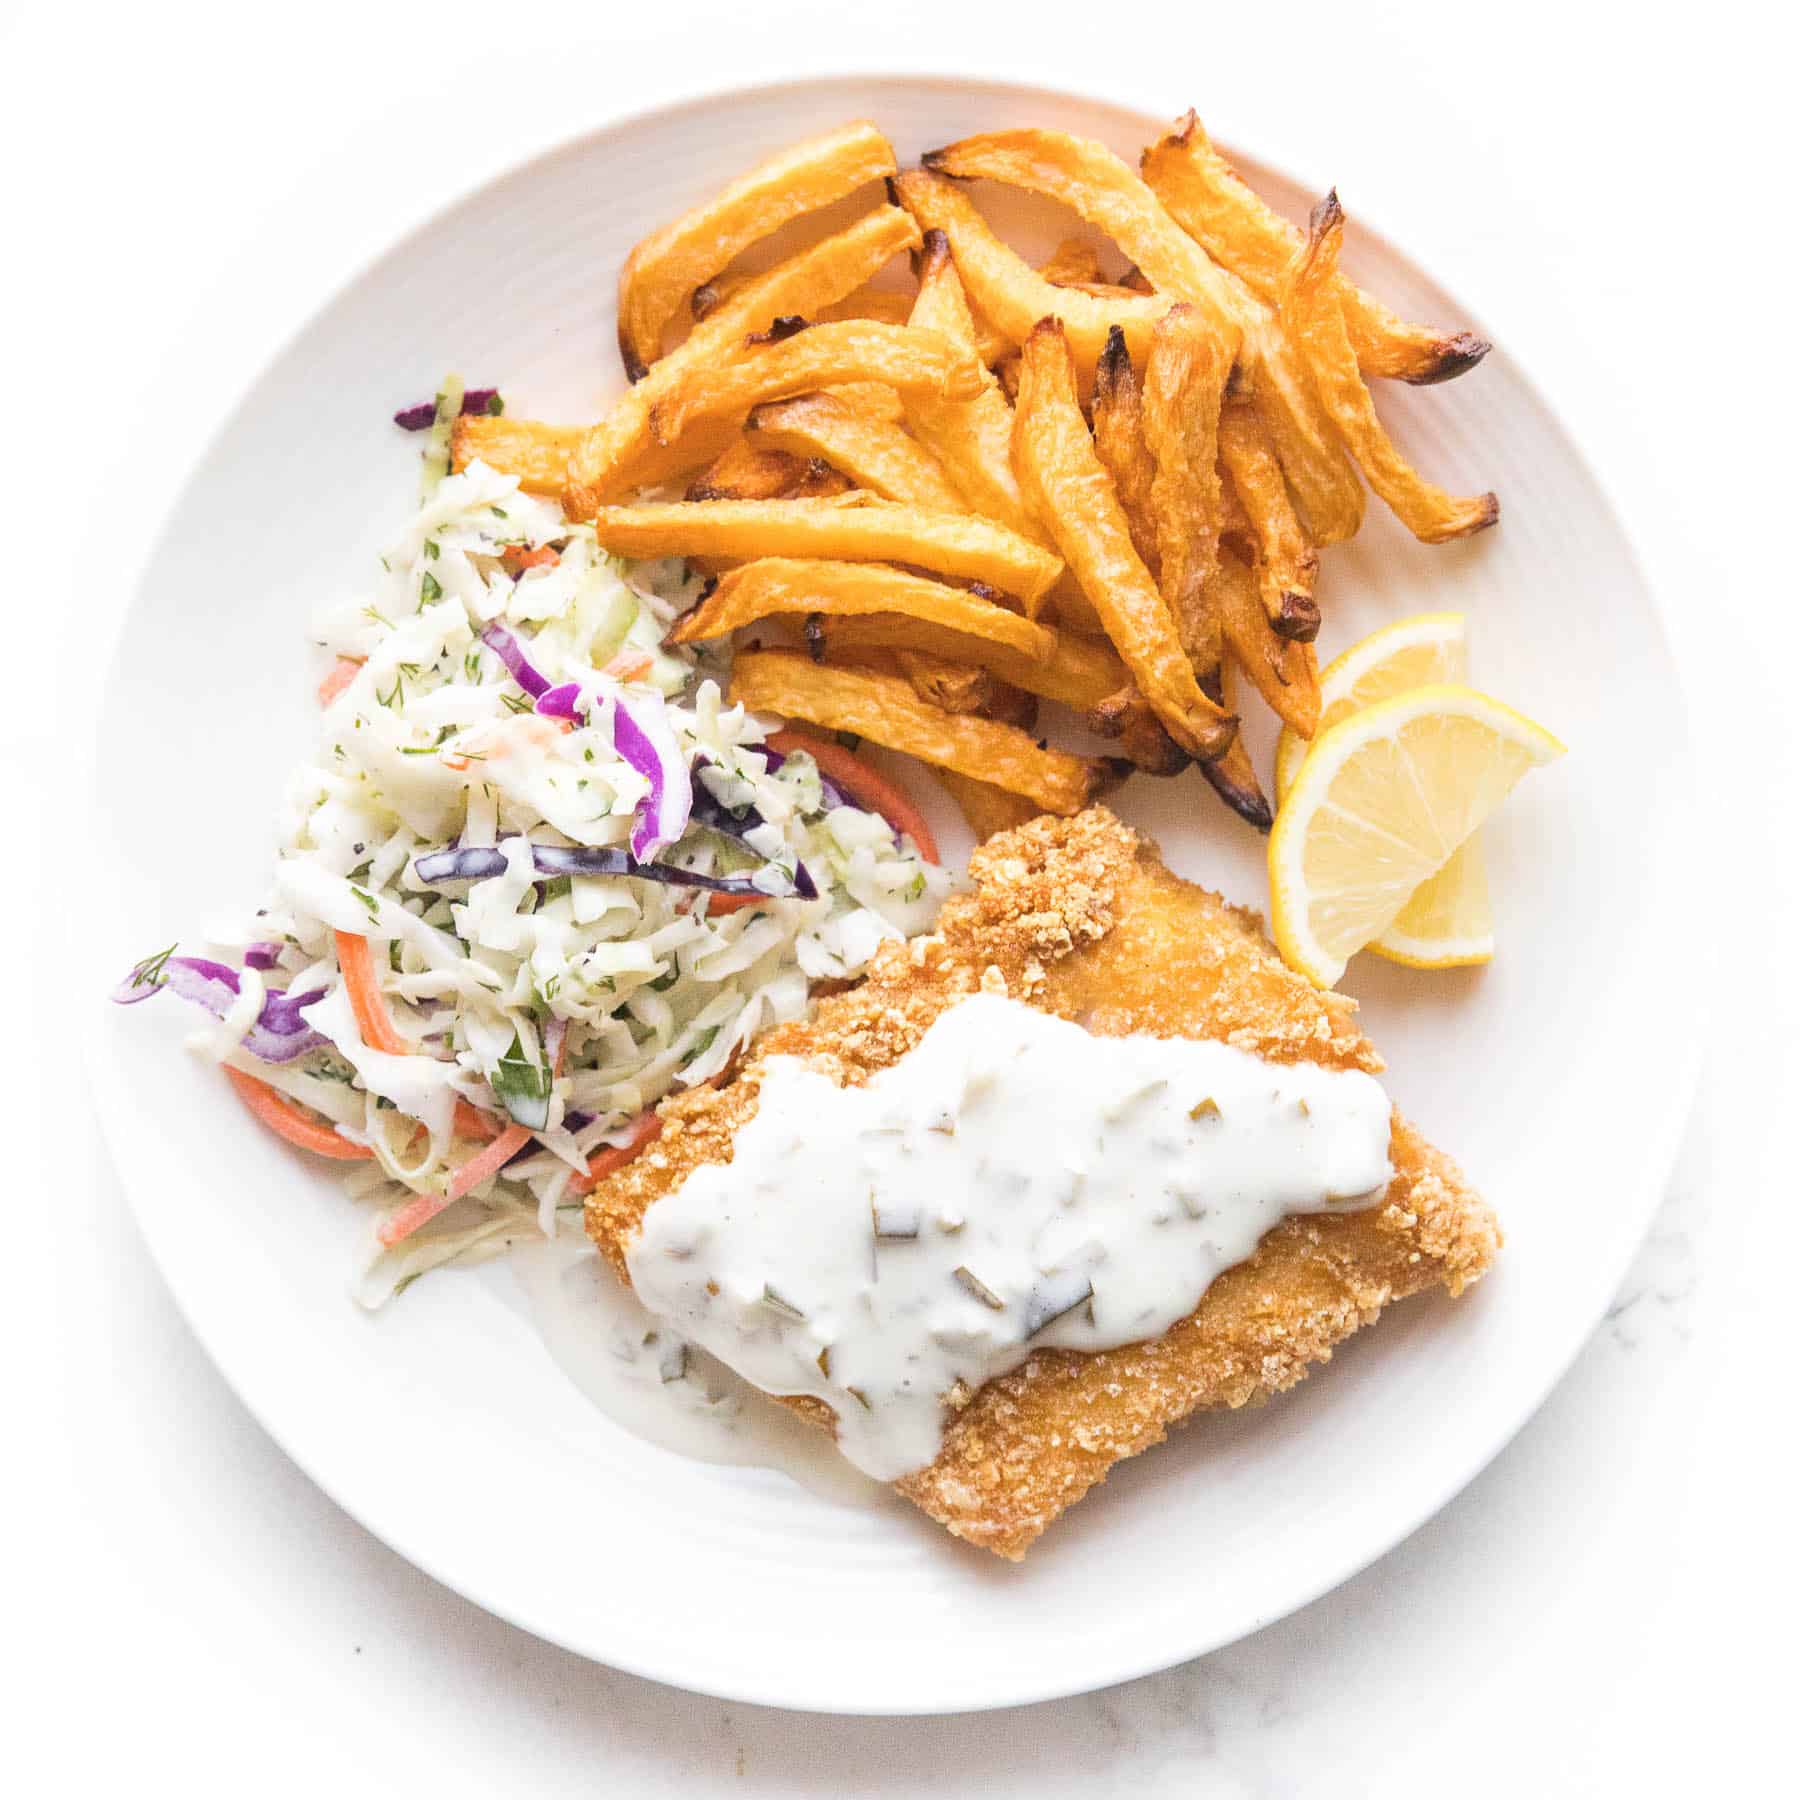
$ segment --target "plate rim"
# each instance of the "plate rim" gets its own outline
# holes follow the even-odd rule
[[[1704,938],[1701,952],[1686,958],[1684,981],[1661,972],[1659,988],[1680,995],[1696,1026],[1685,1035],[1663,1091],[1667,1104],[1655,1129],[1639,1136],[1634,1174],[1614,1191],[1630,1198],[1630,1224],[1613,1233],[1605,1294],[1586,1322],[1549,1358],[1500,1424],[1397,1522],[1383,1527],[1372,1547],[1328,1576],[1284,1590],[1274,1609],[1171,1654],[1166,1645],[1060,1682],[986,1691],[978,1701],[949,1707],[928,1696],[884,1706],[798,1699],[759,1684],[752,1668],[735,1684],[693,1678],[663,1657],[620,1649],[595,1650],[491,1593],[483,1575],[450,1574],[437,1557],[411,1548],[366,1517],[314,1463],[242,1385],[152,1224],[156,1210],[140,1202],[121,1125],[97,1099],[107,1077],[103,1034],[83,1033],[83,1058],[97,1121],[136,1231],[186,1324],[239,1404],[315,1487],[387,1548],[435,1581],[512,1626],[578,1657],[688,1693],[790,1711],[865,1716],[944,1716],[1053,1701],[1130,1681],[1213,1653],[1306,1607],[1373,1566],[1449,1504],[1499,1456],[1543,1405],[1590,1340],[1654,1219],[1688,1127],[1712,1030],[1716,985],[1709,978],[1721,952]],[[107,652],[106,691],[124,677],[122,639],[173,533],[193,478],[234,428],[260,385],[334,308],[386,264],[479,196],[558,157],[725,100],[825,91],[842,85],[986,89],[1080,105],[1102,105],[1152,119],[1141,94],[1102,80],[1078,88],[1028,73],[1019,78],[959,76],[943,69],[842,68],[744,81],[708,80],[646,105],[615,110],[584,130],[541,145],[440,198],[327,286],[305,316],[266,351],[193,456],[155,531],[148,535]],[[1703,850],[1717,838],[1699,808],[1697,764],[1703,758],[1665,597],[1626,526],[1605,461],[1593,453],[1587,431],[1551,404],[1528,367],[1508,356],[1509,375],[1562,437],[1592,483],[1613,535],[1647,600],[1679,703],[1679,737],[1686,744],[1678,795],[1667,795],[1671,835],[1685,836]],[[1447,293],[1453,292],[1426,260],[1381,230],[1378,214],[1359,209],[1359,229]],[[1246,150],[1245,158],[1304,187],[1285,163]],[[105,774],[97,755],[89,805],[97,805]],[[1459,314],[1480,328],[1483,313],[1459,302]]]

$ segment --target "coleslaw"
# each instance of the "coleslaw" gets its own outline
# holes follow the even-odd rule
[[[772,746],[765,723],[722,698],[723,653],[664,651],[663,633],[702,584],[679,562],[627,564],[601,551],[589,529],[479,461],[429,481],[423,504],[384,557],[374,592],[324,613],[316,637],[337,660],[322,685],[319,745],[287,789],[270,897],[247,930],[202,956],[163,951],[134,968],[113,997],[130,1004],[168,988],[212,1015],[188,1045],[225,1065],[247,1105],[283,1136],[346,1162],[348,1191],[371,1208],[371,1245],[356,1291],[375,1306],[430,1268],[479,1260],[577,1217],[584,1190],[654,1134],[653,1107],[669,1092],[720,1077],[758,1033],[805,1013],[811,982],[855,978],[880,943],[927,928],[947,888],[947,876],[881,814],[859,808],[792,733]],[[447,383],[439,418],[461,407],[461,386]]]

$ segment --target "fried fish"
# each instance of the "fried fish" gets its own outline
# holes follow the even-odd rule
[[[1252,915],[1169,873],[1153,847],[1100,806],[1072,818],[1043,817],[993,837],[971,856],[972,889],[946,902],[934,934],[883,948],[858,987],[821,1000],[812,1018],[771,1031],[728,1086],[696,1088],[662,1103],[662,1133],[645,1154],[598,1185],[587,1202],[587,1230],[620,1276],[647,1209],[703,1164],[729,1164],[735,1132],[754,1114],[767,1058],[800,1057],[841,1085],[858,1085],[907,1054],[944,1010],[977,992],[1000,993],[1106,1036],[1146,1035],[1218,1040],[1273,1061],[1377,1072],[1384,1064],[1355,1024],[1353,1001],[1315,989],[1281,965]],[[1151,1447],[1199,1409],[1256,1403],[1295,1384],[1390,1302],[1438,1285],[1457,1295],[1486,1271],[1502,1241],[1493,1216],[1456,1167],[1395,1112],[1389,1141],[1393,1176],[1380,1202],[1362,1211],[1292,1216],[1265,1235],[1252,1257],[1219,1275],[1188,1317],[1157,1339],[1090,1354],[1045,1348],[978,1389],[949,1417],[939,1455],[895,1485],[956,1536],[1013,1560],[1118,1462]],[[818,1399],[798,1395],[787,1402],[831,1430],[835,1415]]]

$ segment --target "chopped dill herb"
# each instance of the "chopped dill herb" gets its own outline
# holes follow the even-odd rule
[[[166,949],[145,959],[131,969],[126,985],[130,987],[146,986],[152,989],[160,988],[167,982],[166,965],[177,947],[177,943],[171,943]]]

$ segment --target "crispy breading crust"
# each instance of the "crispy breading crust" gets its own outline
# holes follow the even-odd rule
[[[1355,1025],[1353,1001],[1313,989],[1272,955],[1255,916],[1169,874],[1154,851],[1104,807],[1065,820],[1046,816],[993,838],[970,857],[974,889],[945,903],[934,935],[883,948],[860,986],[821,1001],[812,1019],[771,1031],[730,1087],[689,1091],[662,1104],[663,1133],[651,1150],[597,1187],[587,1204],[587,1229],[623,1279],[625,1251],[649,1206],[702,1164],[731,1162],[733,1135],[754,1112],[767,1057],[797,1055],[842,1084],[856,1086],[909,1051],[944,1009],[980,989],[1003,992],[1104,1035],[1144,1034],[1219,1039],[1272,1060],[1379,1071],[1383,1063]],[[1361,1213],[1294,1217],[1266,1235],[1253,1257],[1217,1278],[1193,1314],[1158,1340],[1089,1355],[1046,1349],[982,1388],[950,1423],[936,1461],[895,1485],[956,1535],[1013,1560],[1117,1462],[1151,1446],[1197,1409],[1255,1402],[1290,1387],[1391,1301],[1441,1283],[1455,1295],[1485,1272],[1501,1242],[1494,1218],[1454,1166],[1395,1114],[1391,1152],[1395,1174],[1382,1204]],[[829,1428],[832,1414],[815,1399],[789,1402]]]

